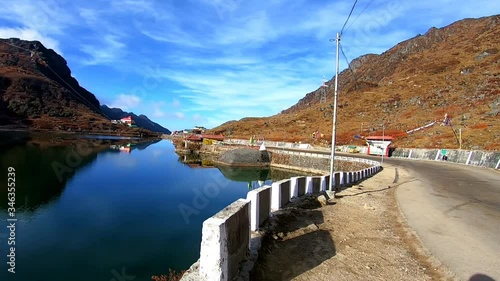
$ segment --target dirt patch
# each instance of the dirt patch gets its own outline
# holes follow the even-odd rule
[[[324,197],[307,197],[299,202],[293,203],[273,215],[263,228],[264,236],[258,260],[252,272],[251,280],[412,280],[451,280],[449,272],[422,247],[420,242],[406,224],[401,214],[394,195],[395,190],[400,183],[409,180],[409,176],[393,167],[386,166],[382,172],[358,184],[338,192],[336,200],[328,200]]]

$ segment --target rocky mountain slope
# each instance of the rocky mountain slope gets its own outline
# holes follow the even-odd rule
[[[101,112],[100,103],[94,95],[79,85],[78,81],[73,77],[65,59],[51,49],[47,49],[39,41],[27,41],[14,38],[9,39],[0,39],[0,129],[16,129],[23,128],[32,130],[55,131],[88,132],[106,134],[148,135],[152,133],[140,128],[130,128],[126,126],[112,124],[106,114]],[[145,117],[143,123],[149,124],[150,120]]]
[[[465,19],[442,28],[430,28],[426,33],[400,43],[380,55],[368,54],[351,61],[350,68],[339,73],[339,86],[337,144],[361,144],[355,135],[395,135],[395,146],[416,147],[437,147],[458,148],[461,128],[463,149],[500,149],[500,52],[500,15],[476,19]],[[321,103],[321,88],[309,93],[296,104],[276,115],[264,118],[245,118],[239,121],[231,121],[214,128],[213,132],[229,133],[234,137],[247,138],[254,135],[276,140],[301,141],[326,144],[330,142],[332,129],[333,95],[333,77],[326,93],[326,102]],[[405,133],[435,121],[435,125],[413,133]],[[317,131],[325,135],[322,139],[312,139],[311,134]],[[446,113],[451,125],[440,126]]]
[[[171,131],[156,123],[150,120],[147,116],[142,114],[138,115],[132,112],[125,112],[119,108],[110,108],[105,105],[101,105],[100,109],[107,117],[116,120],[129,116],[133,116],[132,117],[138,127],[144,128],[149,130],[155,132],[166,134],[171,134]]]

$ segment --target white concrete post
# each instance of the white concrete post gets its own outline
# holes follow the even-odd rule
[[[304,193],[308,194],[312,194],[313,188],[312,189],[313,185],[313,180],[311,176],[307,176],[309,177],[306,177],[306,192]]]
[[[320,187],[320,192],[322,192],[326,191],[327,184],[326,179],[327,176],[321,176]]]
[[[266,216],[266,218],[269,214],[270,213],[265,214],[261,214],[260,212],[261,206],[259,205],[264,204],[268,205],[265,209],[269,210],[269,206],[270,202],[262,202],[260,201],[262,193],[263,192],[270,192],[270,190],[271,186],[263,186],[263,187],[249,191],[247,195],[247,200],[251,200],[250,211],[250,229],[251,231],[255,231],[259,228],[260,224],[261,216]]]
[[[440,151],[442,151],[438,149],[437,152],[435,159],[436,162],[440,157],[441,153]]]
[[[495,167],[495,169],[499,169],[500,165],[500,158]]]
[[[468,154],[468,158],[465,164],[468,165],[469,165],[473,152],[474,151],[470,151],[469,156]]]
[[[274,182],[276,183],[272,183],[271,190],[271,209],[272,211],[276,211],[280,209],[281,195],[281,187],[279,182]]]
[[[407,158],[411,158],[411,156],[413,151],[411,148]]]
[[[200,263],[199,272],[201,280],[211,280],[228,281],[233,279],[237,273],[239,264],[247,254],[249,248],[250,236],[249,208],[250,202],[243,199],[239,199],[216,214],[203,222],[201,247],[200,252]]]
[[[259,197],[258,190],[253,190],[247,193],[247,200],[251,200],[250,211],[250,229],[251,231],[255,231],[258,229],[259,225]]]
[[[291,192],[290,191],[290,196],[289,200],[290,199],[294,197],[297,198],[298,196],[298,178],[300,177],[291,177],[290,180],[290,186]]]
[[[344,181],[346,185],[351,183],[350,180],[350,172],[346,172],[346,173],[342,175],[345,175],[345,181]]]

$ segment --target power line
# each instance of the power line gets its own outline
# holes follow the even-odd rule
[[[346,29],[346,30],[351,27],[364,12],[373,2],[375,0],[371,0],[363,9],[358,15],[351,23]]]
[[[57,74],[49,65],[50,64],[46,64],[47,68],[63,82],[78,96],[77,98],[88,105],[92,108],[98,110],[96,111],[109,119],[111,119],[98,108],[79,93],[64,79]],[[0,42],[13,47],[30,52],[33,56],[33,51],[26,48],[14,45],[4,41],[0,41]]]
[[[343,56],[346,61],[348,68],[350,71],[353,77],[357,89],[360,89],[360,87],[355,74],[352,68],[351,67],[350,63],[347,57],[344,52],[341,43],[340,45],[340,49]]]
[[[357,0],[355,0],[355,1],[347,18],[340,32],[340,34],[341,36],[343,32],[345,27],[349,20],[355,7],[357,3]]]

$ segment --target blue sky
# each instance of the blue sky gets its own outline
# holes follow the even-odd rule
[[[354,1],[284,0],[99,0],[76,1],[66,0],[17,0],[5,2],[0,10],[0,38],[15,37],[28,40],[39,40],[47,47],[55,50],[66,59],[74,77],[104,104],[147,116],[171,130],[176,130],[200,125],[210,128],[227,121],[252,116],[271,116],[294,104],[301,98],[321,85],[323,77],[330,78],[334,75],[335,43],[329,41],[341,29]],[[399,42],[424,33],[431,27],[442,27],[464,18],[476,18],[500,13],[500,2],[491,0],[461,1],[359,0],[342,37],[342,45],[349,61],[366,53],[381,53]],[[341,56],[341,70],[347,66],[345,59]]]

